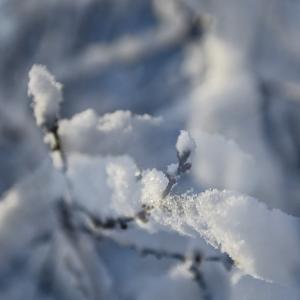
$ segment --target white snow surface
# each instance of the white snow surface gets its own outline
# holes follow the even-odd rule
[[[177,153],[178,151],[179,156],[181,156],[185,153],[191,153],[191,154],[195,151],[196,147],[196,144],[194,140],[188,132],[182,129],[178,137],[176,145]]]
[[[29,73],[28,95],[33,97],[33,104],[34,114],[38,126],[53,122],[59,115],[59,111],[60,105],[63,100],[62,93],[62,84],[56,81],[53,75],[49,72],[45,66],[41,65],[34,65],[31,69]]]
[[[151,215],[154,221],[184,234],[203,237],[206,241],[222,251],[227,252],[242,271],[254,277],[288,286],[297,286],[295,275],[299,269],[300,261],[298,254],[299,244],[298,237],[299,219],[288,215],[276,209],[270,210],[262,203],[251,197],[234,192],[213,190],[209,190],[198,195],[186,195],[174,197],[170,197],[164,201],[160,201],[156,204],[159,208]]]
[[[138,170],[133,160],[127,156],[114,157],[104,157],[96,156],[92,157],[83,154],[75,153],[68,156],[68,168],[67,175],[70,181],[75,200],[82,205],[92,213],[103,219],[122,216],[133,216],[136,211],[141,207],[138,205],[140,195],[139,184],[136,180],[135,175]]]

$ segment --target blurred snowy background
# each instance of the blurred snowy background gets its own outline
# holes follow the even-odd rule
[[[114,155],[128,154],[134,159],[138,167],[163,169],[176,160],[175,144],[180,129],[189,130],[197,145],[192,171],[176,189],[182,192],[192,187],[196,193],[212,188],[233,190],[254,197],[271,208],[278,208],[290,215],[300,218],[300,2],[293,0],[227,0],[0,0],[0,195],[4,198],[9,190],[23,178],[29,178],[48,156],[48,151],[33,118],[27,93],[28,73],[33,64],[44,64],[63,86],[64,99],[61,116],[68,119],[87,109],[94,109],[85,115],[86,124],[79,123],[75,118],[65,124],[62,131],[70,148],[89,154]],[[116,296],[102,296],[98,299],[198,299],[197,291],[190,281],[178,281],[181,293],[171,294],[172,284],[165,278],[159,279],[161,268],[168,269],[169,264],[135,257],[129,250],[124,252],[110,243],[99,246],[100,258],[105,261],[116,282],[108,284],[117,286]],[[231,286],[231,294],[220,286],[221,294],[213,299],[299,299],[299,264],[293,271],[296,284],[289,287],[235,274]],[[29,284],[21,278],[24,266],[18,260],[10,264],[1,253],[0,286],[1,299],[21,299]],[[112,126],[116,128],[112,139],[102,135],[89,146],[94,138],[86,135],[86,129],[95,117],[94,112],[103,117],[103,124],[116,110],[131,111],[132,115],[120,112],[113,115]],[[163,233],[150,242],[164,244],[180,249],[186,249],[187,238]],[[137,128],[137,133],[123,139],[118,132],[127,127]],[[70,132],[70,124],[77,129],[77,138],[85,140],[79,145]],[[211,275],[213,283],[222,285],[218,275]],[[137,114],[149,114],[155,117],[138,118]],[[73,295],[65,295],[60,299],[78,299]],[[41,224],[42,220],[33,220],[25,214],[33,224]],[[9,249],[6,239],[2,239],[3,247]]]

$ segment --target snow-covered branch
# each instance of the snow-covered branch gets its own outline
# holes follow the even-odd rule
[[[185,265],[202,292],[203,299],[209,300],[213,298],[201,267],[203,262],[220,262],[226,270],[230,270],[234,260],[234,265],[253,277],[286,285],[293,285],[293,269],[300,264],[298,256],[297,240],[299,220],[276,210],[270,210],[256,199],[235,192],[212,190],[197,194],[190,192],[183,194],[172,193],[172,189],[182,175],[191,169],[193,156],[196,149],[196,143],[188,132],[181,130],[176,143],[177,163],[169,165],[166,172],[155,169],[140,170],[131,156],[92,155],[82,147],[72,124],[78,129],[86,132],[85,140],[97,144],[99,139],[103,143],[103,134],[109,140],[109,133],[119,134],[122,127],[125,136],[133,128],[132,124],[133,120],[145,125],[149,121],[149,117],[138,118],[127,113],[119,112],[115,115],[110,115],[98,120],[96,115],[91,111],[80,114],[74,120],[59,120],[59,104],[62,100],[61,87],[43,66],[34,66],[30,74],[29,95],[33,96],[35,117],[38,125],[44,129],[46,142],[52,154],[56,153],[60,155],[65,188],[56,206],[59,226],[65,234],[81,262],[81,272],[85,272],[86,266],[79,245],[80,236],[85,234],[94,240],[112,239],[111,231],[130,229],[129,225],[145,234],[149,232],[166,231],[176,232],[199,239],[203,239],[224,254],[218,255],[205,255],[199,252],[191,257],[176,251],[159,250],[154,247],[139,247],[133,243],[124,244],[114,238],[120,247],[128,248],[143,256],[152,256],[158,258],[174,259]],[[282,235],[281,239],[276,238],[278,234]],[[66,199],[66,190],[70,200]]]

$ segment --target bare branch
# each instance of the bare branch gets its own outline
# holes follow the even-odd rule
[[[193,279],[199,287],[205,300],[213,300],[211,293],[203,275],[201,271],[201,266],[204,261],[209,262],[218,262],[224,265],[225,269],[230,272],[233,262],[226,253],[219,256],[209,256],[205,257],[202,252],[198,250],[194,251],[192,255],[185,255],[181,253],[177,252],[172,252],[161,249],[156,249],[148,247],[143,248],[137,246],[133,244],[127,244],[123,243],[116,239],[110,236],[105,235],[100,237],[101,239],[104,238],[114,243],[123,248],[129,249],[134,251],[138,253],[141,257],[146,257],[148,256],[153,257],[159,260],[162,259],[171,259],[177,261],[181,263],[189,263],[190,265],[188,268],[189,272],[191,272]]]

